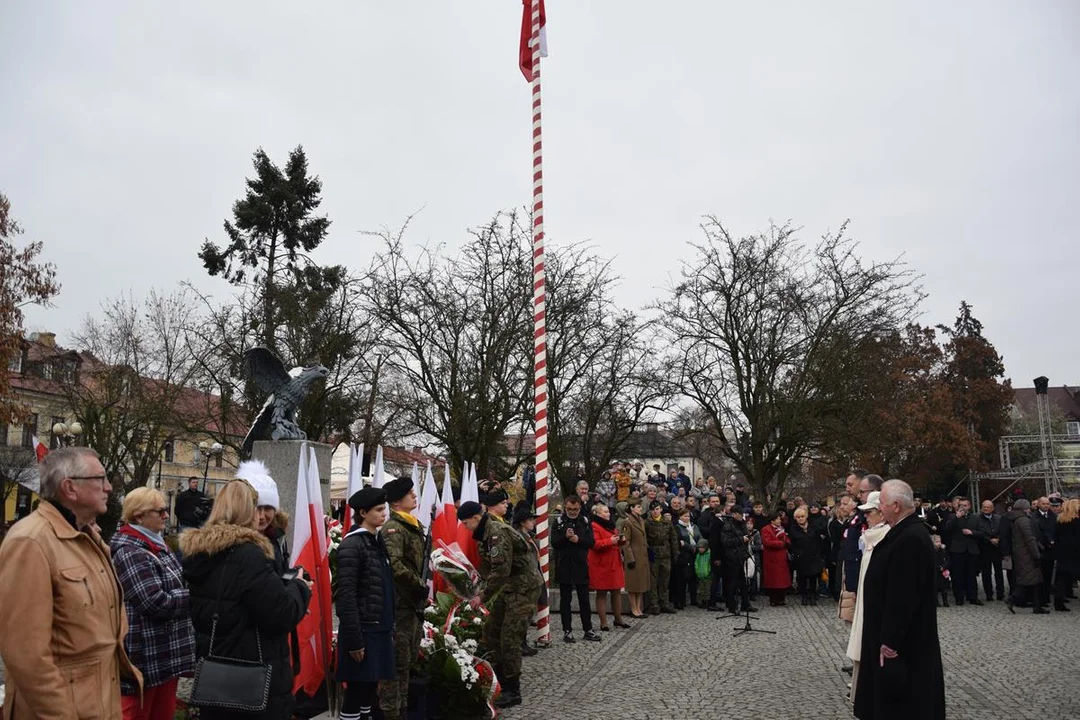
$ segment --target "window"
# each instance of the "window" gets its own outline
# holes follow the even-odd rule
[[[164,461],[170,463],[174,462],[175,448],[174,441],[170,439],[165,442],[164,447]]]
[[[29,448],[34,448],[33,437],[37,434],[38,422],[38,414],[31,414],[23,426],[22,447]]]
[[[9,372],[18,373],[22,373],[23,356],[21,351],[14,355],[9,359],[8,370]]]
[[[215,467],[219,469],[223,467],[223,452],[219,452],[214,455],[214,461]]]
[[[1067,435],[1072,436],[1080,436],[1080,421],[1070,421],[1066,423],[1066,431]]]

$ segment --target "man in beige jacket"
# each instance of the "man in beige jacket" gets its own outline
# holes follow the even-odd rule
[[[3,719],[74,720],[78,718],[120,718],[120,675],[133,679],[141,686],[141,675],[129,662],[123,643],[128,628],[122,593],[112,566],[109,549],[100,536],[94,520],[104,512],[111,486],[96,452],[85,448],[62,448],[49,454],[40,467],[41,502],[37,510],[12,527],[0,548],[0,652],[6,667],[6,694]]]

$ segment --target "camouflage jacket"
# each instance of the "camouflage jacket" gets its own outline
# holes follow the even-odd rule
[[[528,541],[516,530],[502,520],[486,513],[474,533],[481,561],[479,571],[482,579],[481,598],[486,603],[501,591],[530,594],[536,593],[543,583],[536,560],[528,545]]]
[[[380,533],[387,547],[395,587],[396,607],[413,611],[422,608],[428,597],[427,586],[422,582],[425,542],[425,536],[421,527],[399,517],[398,512],[391,512]]]
[[[656,521],[651,518],[645,520],[646,536],[649,548],[655,560],[671,560],[676,557],[678,550],[678,543],[677,532],[672,523],[664,520]]]

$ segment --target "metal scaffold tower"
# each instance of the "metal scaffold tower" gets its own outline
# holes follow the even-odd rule
[[[1070,441],[1076,444],[1078,437],[1053,434],[1048,393],[1049,379],[1043,375],[1034,380],[1036,395],[1036,406],[1039,428],[1039,435],[1019,435],[1003,436],[999,441],[999,454],[1002,470],[971,474],[969,478],[970,492],[975,502],[979,501],[981,483],[986,480],[1011,481],[991,500],[996,500],[1022,481],[1042,479],[1045,494],[1062,490],[1062,476],[1080,476],[1080,458],[1058,458],[1058,444]],[[1015,445],[1036,445],[1040,445],[1041,455],[1040,460],[1013,467],[1010,448]]]

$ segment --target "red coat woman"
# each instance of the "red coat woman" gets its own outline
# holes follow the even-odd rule
[[[791,585],[791,574],[787,558],[787,554],[790,543],[790,539],[785,530],[781,527],[780,518],[774,514],[771,520],[761,531],[761,536],[763,548],[763,588],[768,592],[771,605],[784,605],[784,595]]]
[[[614,524],[610,519],[593,516],[592,527],[596,544],[588,551],[589,582],[591,590],[602,591],[621,590],[625,584],[625,578],[619,540],[620,536]]]

